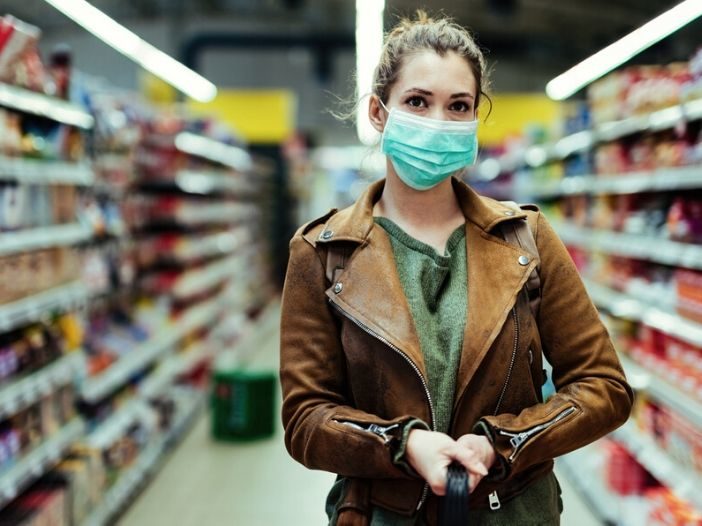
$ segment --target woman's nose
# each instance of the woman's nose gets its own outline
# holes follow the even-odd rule
[[[444,108],[437,107],[432,108],[427,117],[437,120],[450,120],[448,113]]]

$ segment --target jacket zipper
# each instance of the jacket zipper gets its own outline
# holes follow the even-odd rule
[[[346,312],[338,305],[330,300],[330,303],[343,315],[354,323],[365,332],[377,339],[402,356],[415,372],[420,380],[424,389],[429,404],[431,420],[431,427],[435,432],[435,411],[427,383],[416,364],[400,349],[368,327],[360,321]],[[421,498],[416,508],[417,511],[422,507],[428,495],[429,485],[425,482]]]
[[[514,307],[512,311],[515,329],[514,334],[514,341],[513,350],[509,367],[505,381],[494,412],[495,417],[498,413],[507,390],[513,371],[516,360],[518,350],[520,330],[519,319]]]
[[[387,435],[388,432],[400,427],[399,423],[388,426],[381,426],[377,424],[369,424],[366,426],[355,422],[343,420],[335,419],[333,420],[337,422],[365,432],[369,432],[382,438],[385,444],[389,443],[393,439]]]
[[[555,417],[550,420],[525,431],[515,433],[502,430],[498,430],[498,434],[503,436],[510,437],[510,443],[512,446],[513,450],[509,458],[508,457],[509,462],[513,462],[519,452],[524,446],[526,442],[536,435],[562,420],[576,411],[575,407],[571,406],[562,411]]]

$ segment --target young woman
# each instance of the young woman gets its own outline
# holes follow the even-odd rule
[[[281,329],[281,376],[286,446],[293,457],[308,467],[339,474],[326,503],[331,525],[434,525],[437,520],[437,496],[444,495],[447,465],[456,460],[470,473],[472,525],[558,525],[561,509],[560,492],[553,473],[553,458],[590,443],[621,425],[629,415],[633,397],[609,338],[567,252],[541,213],[533,206],[519,211],[478,195],[454,176],[476,159],[477,112],[486,86],[484,57],[468,32],[448,20],[431,20],[421,11],[416,21],[405,20],[389,33],[376,71],[368,118],[382,136],[381,149],[387,156],[387,178],[371,185],[351,208],[328,214],[300,228],[291,242],[289,266],[283,295]],[[506,241],[501,234],[506,224],[527,221],[535,240],[536,251]],[[540,308],[532,310],[523,288],[535,268],[541,280]],[[556,395],[542,401],[542,352],[552,365]]]

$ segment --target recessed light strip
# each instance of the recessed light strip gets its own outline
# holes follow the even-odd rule
[[[374,69],[379,59],[383,42],[383,16],[385,5],[385,0],[356,0],[356,56],[357,96],[363,97],[358,106],[357,119],[357,133],[360,140],[363,144],[372,144],[377,141],[378,133],[371,125],[368,120],[368,107],[369,101],[366,95],[371,94]]]
[[[606,74],[654,44],[680,29],[702,15],[702,0],[686,0],[643,25],[629,34],[598,52],[552,80],[546,85],[546,92],[549,97],[555,100],[562,100],[568,98],[585,86]]]
[[[97,37],[144,68],[192,98],[202,102],[207,102],[213,99],[217,93],[217,88],[213,83],[142,39],[137,35],[108,16],[84,0],[44,0]]]

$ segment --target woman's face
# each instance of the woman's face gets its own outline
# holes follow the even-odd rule
[[[463,121],[475,120],[477,113],[475,106],[477,83],[470,66],[464,58],[454,52],[449,52],[443,56],[428,50],[410,56],[405,59],[396,82],[391,89],[387,104],[388,109],[394,107],[402,111],[438,120]]]

